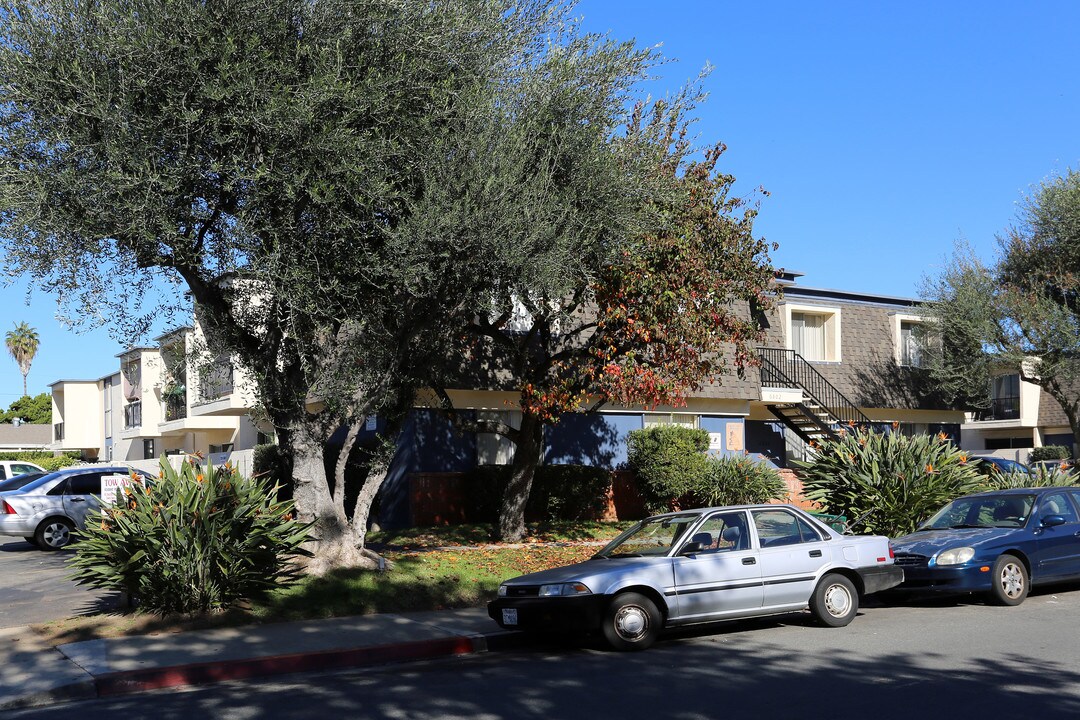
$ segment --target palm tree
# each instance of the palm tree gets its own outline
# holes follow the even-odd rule
[[[27,377],[33,360],[39,346],[39,337],[37,331],[24,321],[16,325],[15,330],[6,332],[6,348],[17,363],[23,376],[24,392],[24,397],[28,395],[27,388]]]

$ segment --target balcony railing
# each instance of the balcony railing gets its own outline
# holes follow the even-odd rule
[[[141,400],[124,405],[124,429],[126,430],[141,427],[142,423],[142,405]]]
[[[187,405],[186,394],[182,395],[174,395],[166,398],[165,405],[165,422],[183,419],[187,417]]]
[[[856,406],[800,355],[791,350],[776,348],[758,348],[758,353],[761,360],[761,384],[767,387],[781,387],[801,389],[804,394],[820,407],[828,410],[836,422],[869,425],[871,421]]]
[[[1011,420],[1020,419],[1020,397],[999,397],[991,399],[991,408],[979,410],[975,413],[975,420],[980,421]]]
[[[209,402],[230,395],[234,389],[234,371],[231,363],[227,360],[217,360],[201,372],[199,387],[199,398],[201,402]]]

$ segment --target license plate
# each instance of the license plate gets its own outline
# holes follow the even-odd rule
[[[503,624],[508,625],[518,625],[518,613],[517,609],[509,608],[511,609],[504,608],[502,611]]]

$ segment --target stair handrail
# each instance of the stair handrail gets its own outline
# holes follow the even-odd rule
[[[757,349],[761,362],[761,382],[764,387],[788,387],[802,390],[817,404],[828,411],[839,423],[870,425],[872,421],[852,402],[804,358],[793,350],[761,347]]]

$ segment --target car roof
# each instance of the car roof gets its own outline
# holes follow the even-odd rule
[[[1046,494],[1053,491],[1068,490],[1075,490],[1080,491],[1080,487],[1074,486],[1049,486],[1047,487],[1015,488],[1007,488],[1003,489],[986,491],[965,496],[963,497],[977,497],[1007,495],[1015,495]]]
[[[786,508],[791,509],[802,510],[793,505],[785,503],[766,503],[762,504],[750,504],[723,506],[714,506],[698,508],[693,508],[654,515],[644,519],[649,520],[660,518],[671,518],[689,515],[696,515],[727,510],[768,509]]]

